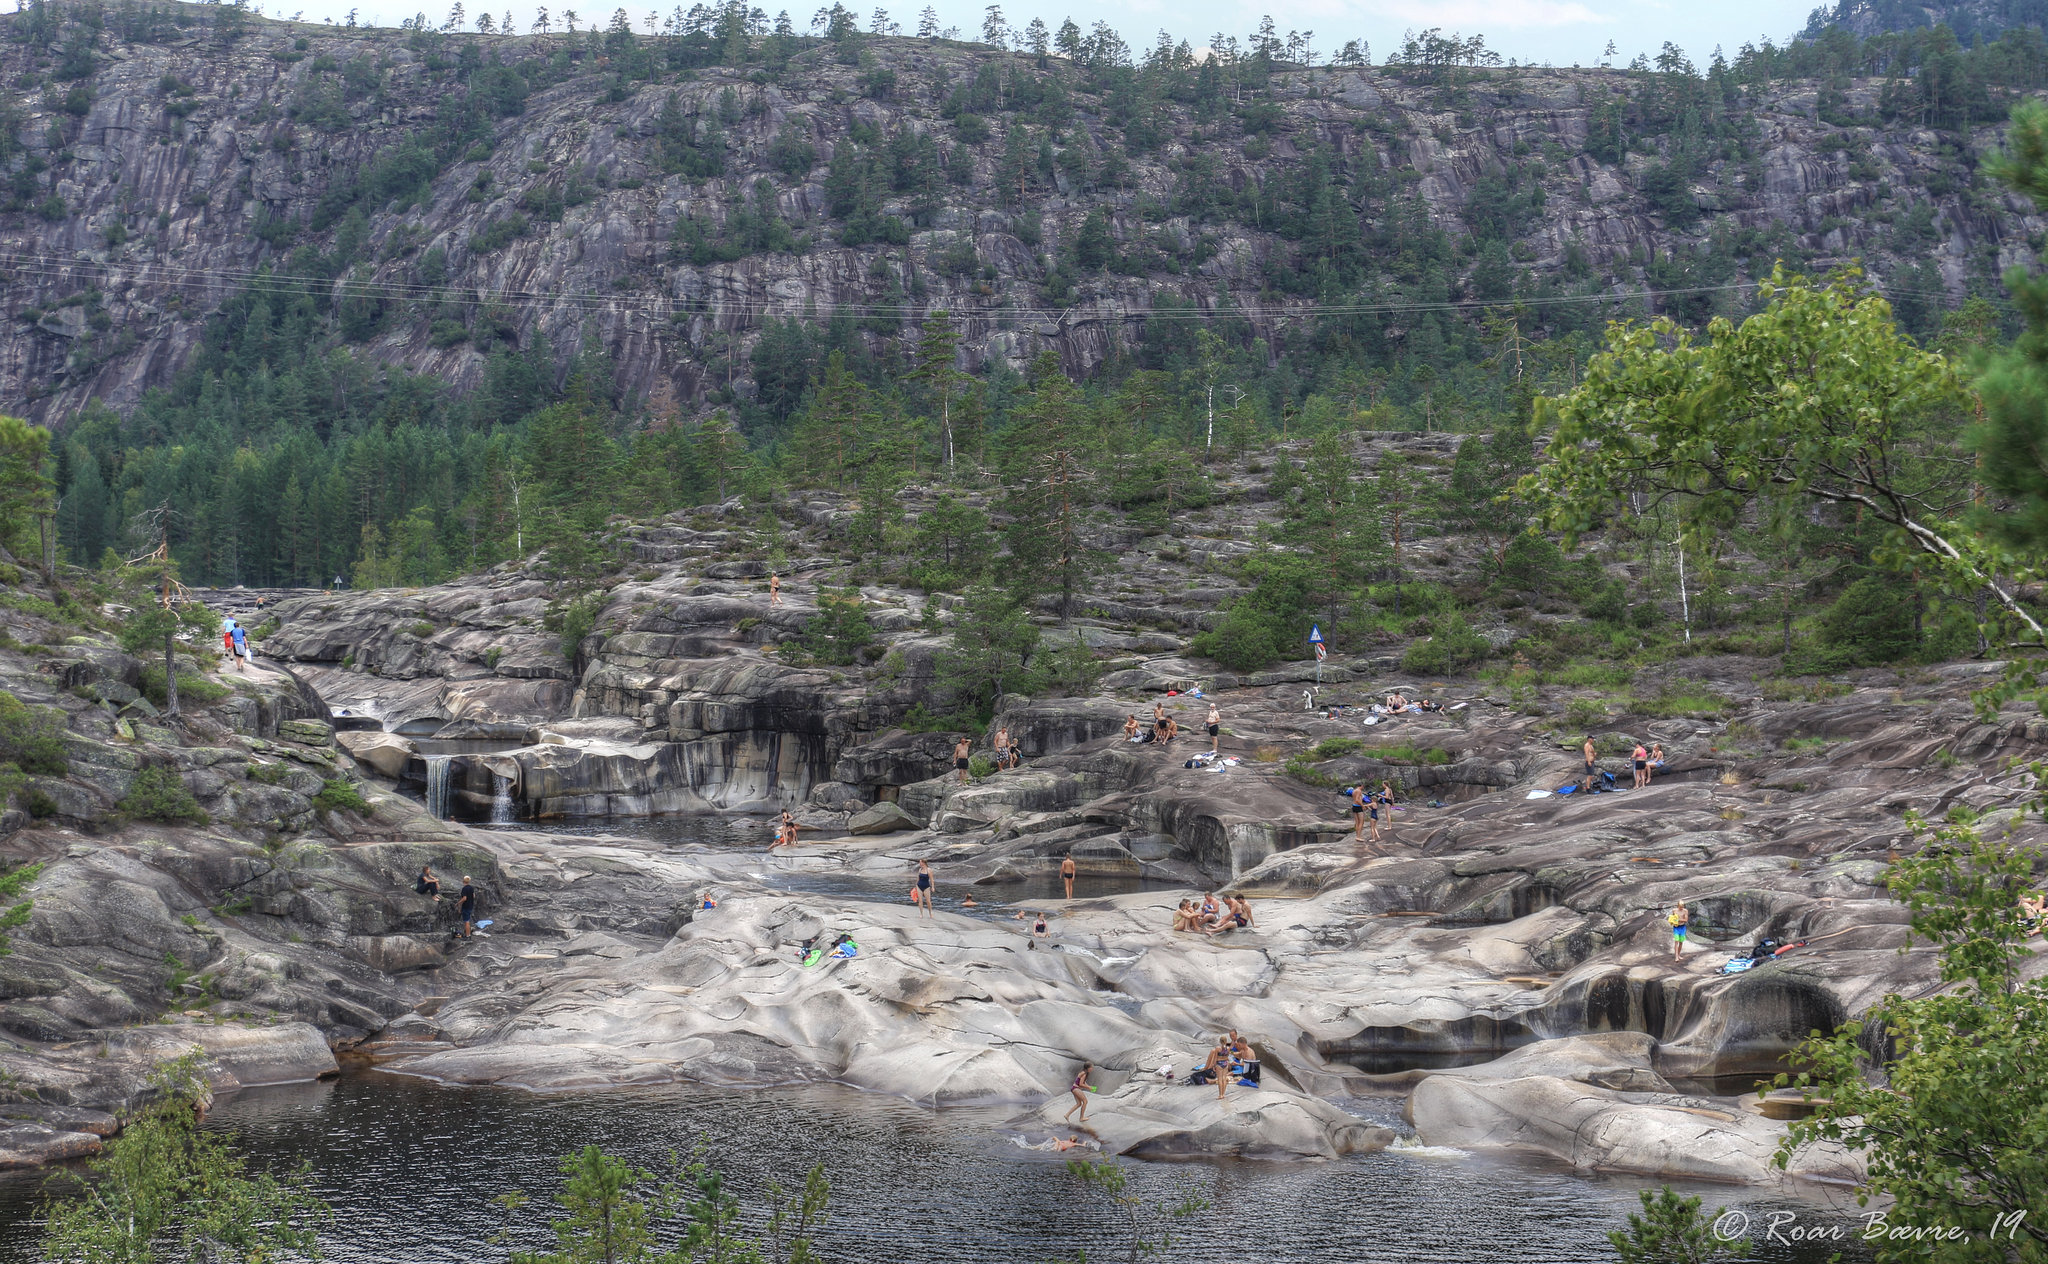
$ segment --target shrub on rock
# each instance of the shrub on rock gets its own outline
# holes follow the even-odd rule
[[[134,818],[168,824],[204,824],[208,819],[195,798],[174,770],[159,764],[144,769],[135,777],[128,794],[116,804],[120,811]]]

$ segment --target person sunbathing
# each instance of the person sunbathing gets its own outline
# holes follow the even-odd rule
[[[1399,714],[1407,712],[1411,707],[1404,695],[1397,693],[1387,695],[1385,705],[1389,714]]]

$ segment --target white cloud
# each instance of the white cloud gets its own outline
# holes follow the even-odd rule
[[[1408,23],[1475,30],[1547,28],[1605,22],[1607,18],[1575,0],[1445,0],[1431,3],[1397,3],[1369,6],[1368,13]]]

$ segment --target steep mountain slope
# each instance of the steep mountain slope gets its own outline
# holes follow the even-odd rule
[[[0,160],[9,176],[0,222],[0,300],[12,321],[0,346],[0,406],[59,423],[93,397],[121,407],[168,380],[200,344],[205,317],[250,285],[383,361],[474,387],[489,347],[546,337],[557,358],[596,338],[615,356],[629,391],[792,404],[798,390],[756,346],[771,317],[846,315],[882,354],[934,308],[961,318],[967,367],[1057,348],[1069,373],[1089,372],[1121,348],[1191,341],[1185,309],[1235,309],[1278,358],[1293,340],[1335,334],[1389,354],[1427,352],[1446,303],[1524,298],[1548,328],[1589,328],[1615,311],[1621,286],[1685,291],[1656,301],[1691,320],[1736,303],[1728,288],[1784,259],[1816,268],[1858,257],[1920,309],[1936,310],[2030,253],[2042,225],[1973,177],[1996,129],[1943,133],[1881,122],[1875,81],[1829,90],[1823,111],[1813,85],[1669,71],[1223,68],[1166,53],[1142,69],[910,39],[759,40],[738,67],[701,63],[701,37],[470,36],[270,23],[218,8],[57,9],[0,17],[0,74],[20,95],[0,118]]]

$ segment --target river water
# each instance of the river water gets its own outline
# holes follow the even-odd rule
[[[369,1071],[329,1083],[247,1090],[221,1103],[210,1124],[234,1131],[259,1162],[285,1166],[307,1161],[338,1218],[326,1241],[328,1258],[348,1264],[467,1264],[505,1261],[508,1249],[489,1240],[505,1225],[492,1198],[516,1188],[535,1200],[511,1225],[518,1245],[540,1246],[560,1155],[592,1143],[654,1169],[705,1138],[712,1158],[753,1204],[769,1179],[794,1186],[811,1163],[823,1162],[833,1186],[833,1215],[820,1244],[828,1259],[855,1264],[896,1260],[988,1264],[1048,1260],[1085,1247],[1092,1258],[1120,1258],[1128,1249],[1105,1205],[1066,1174],[1060,1157],[1026,1150],[999,1131],[1006,1112],[980,1109],[928,1110],[899,1100],[828,1086],[771,1090],[687,1088],[539,1096],[506,1089],[452,1087]],[[1621,1224],[1643,1182],[1593,1179],[1484,1156],[1398,1150],[1331,1163],[1130,1164],[1135,1187],[1151,1201],[1200,1195],[1210,1208],[1181,1226],[1173,1258],[1196,1264],[1292,1264],[1297,1261],[1577,1262],[1612,1258],[1604,1233]],[[30,1262],[39,1180],[0,1184],[0,1262]],[[1848,1223],[1825,1204],[1704,1186],[1708,1204],[1740,1207],[1759,1224],[1777,1210],[1808,1226]],[[1820,1264],[1828,1251],[1763,1244],[1754,1258],[1783,1264]]]
[[[766,1181],[796,1185],[813,1162],[823,1162],[833,1187],[833,1216],[819,1244],[828,1260],[853,1264],[899,1260],[940,1264],[1016,1264],[1072,1257],[1125,1258],[1132,1241],[1107,1203],[1067,1175],[1061,1156],[1027,1150],[1001,1130],[1012,1109],[931,1108],[834,1086],[752,1090],[694,1087],[541,1095],[506,1089],[449,1086],[384,1072],[354,1071],[333,1082],[246,1090],[219,1103],[208,1126],[233,1131],[257,1163],[284,1168],[307,1162],[337,1219],[324,1241],[327,1258],[347,1264],[503,1264],[512,1247],[493,1239],[506,1230],[517,1247],[541,1248],[561,1155],[593,1143],[651,1169],[706,1140],[710,1156],[757,1211]],[[1613,1258],[1605,1233],[1621,1226],[1647,1181],[1585,1177],[1524,1161],[1400,1145],[1384,1153],[1327,1163],[1128,1164],[1132,1186],[1149,1204],[1198,1195],[1208,1208],[1175,1227],[1175,1264],[1379,1264],[1486,1261],[1567,1264]],[[1788,1227],[1851,1234],[1848,1243],[1758,1241],[1753,1258],[1771,1264],[1821,1264],[1836,1249],[1851,1263],[1871,1258],[1853,1238],[1855,1207],[1847,1195],[1801,1197],[1699,1185],[1707,1205],[1737,1208],[1759,1229],[1778,1216]],[[561,832],[624,832],[684,847],[757,849],[766,830],[701,818],[669,824],[576,822]],[[0,1264],[32,1262],[44,1179],[34,1174],[0,1182]],[[795,888],[898,899],[898,882],[784,870],[774,881]],[[993,917],[1012,915],[1000,905],[1053,895],[1035,885],[986,888]],[[1403,1134],[1398,1098],[1347,1103],[1348,1107]],[[516,1188],[533,1200],[508,1223],[492,1199]]]

